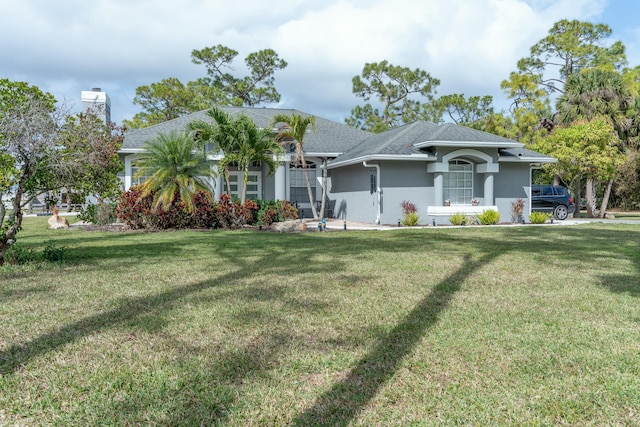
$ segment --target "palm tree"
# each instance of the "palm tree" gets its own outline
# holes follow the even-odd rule
[[[243,114],[234,120],[234,134],[237,138],[236,145],[237,149],[229,156],[229,160],[237,162],[238,170],[243,171],[243,186],[241,196],[241,203],[244,204],[246,197],[246,193],[250,166],[256,162],[262,162],[268,165],[269,169],[269,175],[272,175],[276,170],[278,163],[276,156],[283,152],[283,148],[274,138],[271,129],[258,128],[256,124],[247,116]]]
[[[633,97],[626,82],[618,72],[594,68],[570,75],[567,80],[564,93],[557,101],[558,120],[563,124],[568,125],[578,120],[590,120],[604,115],[611,123],[622,139],[625,135],[630,125],[630,121],[626,116],[628,110],[632,107]]]
[[[211,195],[210,179],[214,175],[203,153],[197,150],[194,140],[187,134],[174,131],[168,134],[161,134],[144,145],[145,153],[140,156],[137,165],[136,179],[144,176],[148,177],[141,186],[143,198],[155,192],[153,207],[155,209],[162,205],[165,209],[171,206],[176,196],[183,202],[188,212],[193,212],[192,198],[194,194],[201,190]]]
[[[309,200],[314,219],[318,219],[318,214],[314,204],[313,195],[309,179],[307,164],[304,155],[304,138],[309,126],[315,131],[317,126],[315,117],[311,116],[304,117],[299,114],[293,114],[289,116],[282,114],[277,114],[271,119],[274,126],[279,123],[285,124],[276,136],[277,141],[283,144],[287,144],[292,142],[295,144],[294,159],[294,164],[302,166],[308,192]]]
[[[187,129],[194,134],[194,139],[203,145],[201,147],[205,152],[205,146],[207,142],[211,142],[215,145],[216,149],[222,151],[223,157],[218,163],[218,172],[224,174],[228,194],[230,190],[229,165],[232,161],[228,158],[236,149],[237,135],[235,135],[235,127],[233,118],[230,114],[215,107],[207,111],[207,115],[213,119],[215,123],[200,120],[192,121],[187,125]]]
[[[191,122],[187,127],[193,132],[197,132],[199,141],[212,141],[223,153],[223,157],[218,164],[219,170],[224,170],[228,193],[230,188],[229,167],[232,163],[236,164],[239,170],[243,172],[243,185],[241,195],[241,203],[246,202],[246,193],[250,168],[252,163],[263,162],[269,166],[269,176],[274,173],[278,163],[274,156],[282,153],[283,149],[273,137],[271,129],[260,129],[247,115],[243,114],[233,118],[229,113],[214,107],[206,113],[214,120],[215,124],[199,121]]]

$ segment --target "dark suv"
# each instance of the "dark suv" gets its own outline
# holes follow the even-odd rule
[[[567,188],[562,186],[546,185],[540,185],[536,184],[531,186],[531,205],[532,211],[536,211],[552,213],[555,219],[562,220],[566,219],[568,215],[575,212],[575,206],[574,201]]]

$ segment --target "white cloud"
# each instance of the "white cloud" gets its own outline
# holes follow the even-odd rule
[[[68,0],[61,2],[46,0],[0,0],[0,38],[12,41],[0,45],[3,76],[27,81],[53,93],[60,99],[64,97],[79,101],[80,91],[101,86],[111,96],[115,121],[131,117],[138,110],[132,103],[136,87],[159,81],[167,77],[177,77],[186,82],[206,74],[204,67],[190,63],[191,50],[222,44],[240,52],[233,66],[241,72],[246,54],[270,47],[289,63],[287,69],[276,74],[276,86],[283,96],[281,105],[340,120],[349,115],[350,108],[362,102],[351,93],[351,78],[360,74],[365,63],[386,60],[396,65],[423,69],[442,81],[438,93],[492,94],[496,99],[501,97],[499,83],[514,69],[518,59],[527,55],[529,47],[545,35],[553,23],[560,19],[597,19],[607,5],[604,0],[396,0],[273,0],[243,0],[235,3],[224,0],[188,0],[178,3],[168,0]],[[637,32],[635,36],[633,47],[638,50]]]

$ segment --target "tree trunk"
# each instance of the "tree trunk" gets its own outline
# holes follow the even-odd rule
[[[322,190],[322,198],[321,203],[320,216],[324,218],[325,216],[326,207],[327,191],[326,186],[327,188],[327,159],[326,156],[323,160]]]
[[[306,170],[306,166],[304,169],[304,174],[306,182],[308,193],[311,208],[312,214],[314,219],[319,219],[318,214],[315,205],[313,197],[313,194],[310,183],[307,168]]]
[[[310,204],[312,213],[314,219],[319,219],[318,215],[317,210],[316,210],[311,187],[309,179],[308,172],[307,164],[305,160],[303,155],[302,154],[301,161],[304,175],[307,187],[309,199]]]
[[[600,209],[599,217],[604,218],[605,216],[612,187],[613,181],[613,179],[610,179],[607,184],[606,190],[605,191]]]
[[[580,217],[581,197],[581,180],[580,178],[576,178],[574,182],[574,187],[575,205],[575,209],[574,218],[579,217]]]
[[[229,166],[227,165],[225,165],[224,173],[225,177],[227,192],[226,192],[229,196],[231,195],[230,184],[230,177]]]
[[[4,234],[0,234],[0,266],[4,265],[7,252],[11,246],[15,243],[17,233],[21,228],[23,216],[21,207],[21,201],[23,192],[22,187],[23,182],[20,182],[17,188],[13,201],[13,210],[10,215],[9,222],[9,226]]]
[[[243,206],[246,200],[246,193],[248,180],[249,172],[248,168],[243,171],[243,185],[241,195],[241,203]]]
[[[595,180],[592,176],[588,176],[586,181],[587,211],[587,217],[591,218],[595,217],[596,202],[595,197]]]

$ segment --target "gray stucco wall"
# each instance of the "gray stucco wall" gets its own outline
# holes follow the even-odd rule
[[[429,223],[434,219],[427,215],[427,208],[434,203],[434,174],[427,172],[427,163],[415,161],[379,161],[382,192],[380,198],[381,202],[380,223],[385,224],[396,224],[402,217],[401,203],[406,199],[416,205],[423,224]],[[378,194],[370,192],[370,176],[376,174],[375,168],[359,164],[342,168],[329,170],[332,180],[329,197],[335,204],[334,213],[336,217],[357,221],[374,222],[377,216]],[[528,221],[529,204],[530,165],[525,163],[500,163],[499,172],[494,175],[494,203],[498,208],[502,222],[512,222],[511,201],[521,197],[525,202],[524,218]],[[484,204],[484,181],[485,175],[476,173],[474,177],[474,196]],[[447,217],[438,217],[436,223],[449,224]]]
[[[501,218],[500,222],[508,222],[512,221],[511,206],[511,202],[521,197],[525,202],[525,207],[524,214],[525,220],[528,220],[529,205],[530,165],[525,163],[500,163],[500,172],[494,177],[494,191],[495,203],[500,213]]]
[[[330,179],[331,184],[328,189],[328,196],[334,205],[333,214],[334,217],[355,221],[374,222],[377,215],[377,193],[370,193],[370,182],[371,170],[360,165],[355,165],[329,171]]]
[[[401,202],[408,199],[418,207],[418,214],[422,214],[426,219],[426,209],[433,197],[433,178],[428,175],[425,162],[415,162],[404,161],[400,162],[380,162],[380,181],[379,185],[382,189],[380,196],[380,224],[396,224],[398,220],[402,218]],[[378,194],[370,191],[372,175],[377,176],[376,167],[366,167],[359,164],[337,169],[330,170],[331,183],[329,198],[335,203],[334,216],[355,221],[374,222],[378,214]]]

